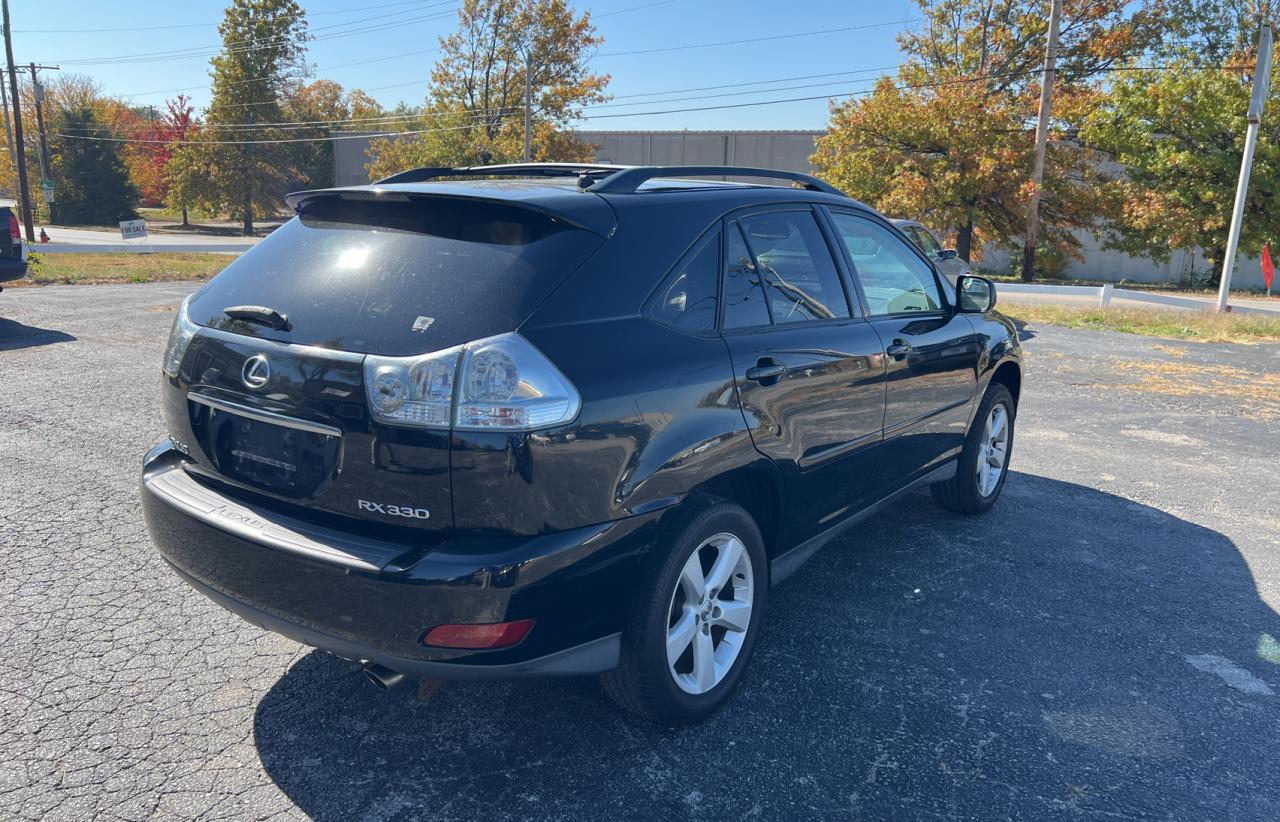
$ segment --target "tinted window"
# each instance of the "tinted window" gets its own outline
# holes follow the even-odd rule
[[[938,258],[941,254],[941,248],[931,233],[920,227],[913,227],[912,232],[910,236],[916,241],[916,243],[925,254],[933,258]]]
[[[729,329],[756,326],[769,324],[770,320],[756,266],[737,225],[733,223],[728,231],[725,266],[725,299],[724,328]]]
[[[706,331],[715,329],[719,263],[720,231],[716,229],[701,240],[676,266],[652,297],[647,306],[647,313],[658,320],[687,330]]]
[[[832,217],[838,233],[848,252],[855,275],[861,283],[871,313],[877,315],[940,310],[942,303],[931,268],[895,233],[869,220],[847,214],[833,213]]]
[[[189,311],[194,322],[273,340],[389,355],[422,353],[513,330],[602,243],[601,237],[522,207],[460,198],[440,197],[403,202],[377,203],[327,199],[313,204],[229,265],[194,297]],[[263,305],[288,315],[291,328],[287,331],[230,320],[222,310],[239,305]]]
[[[742,219],[742,224],[765,285],[773,322],[778,324],[849,317],[848,303],[833,259],[812,213],[807,211],[756,215]]]

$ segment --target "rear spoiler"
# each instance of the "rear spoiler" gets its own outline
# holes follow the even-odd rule
[[[286,195],[285,200],[296,213],[301,213],[307,206],[321,201],[338,200],[354,202],[410,203],[416,200],[463,198],[469,200],[488,202],[531,211],[556,221],[606,237],[617,227],[613,210],[597,198],[579,198],[575,196],[554,199],[554,204],[547,197],[521,196],[517,193],[506,192],[508,196],[491,196],[490,192],[478,187],[445,187],[425,190],[416,186],[376,183],[368,186],[357,186],[296,192]]]

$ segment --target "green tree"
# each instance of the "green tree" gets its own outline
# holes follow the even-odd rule
[[[54,167],[59,182],[57,206],[59,221],[65,224],[104,225],[135,218],[139,192],[131,181],[118,143],[110,140],[108,130],[98,119],[95,109],[87,104],[61,111],[60,126],[69,137],[60,138],[54,147]]]
[[[1280,4],[1277,0],[1162,0],[1162,18],[1174,50],[1184,55],[1196,55],[1204,62],[1223,62],[1255,47],[1259,28],[1264,22],[1275,21]]]
[[[823,177],[886,212],[920,219],[955,231],[957,252],[970,260],[984,241],[1013,247],[1024,230],[1030,187],[1034,119],[1039,93],[1039,69],[1043,61],[1048,3],[1035,0],[917,0],[927,24],[899,38],[907,59],[896,78],[881,80],[870,94],[833,105],[828,132],[818,140],[813,162]],[[1143,49],[1159,35],[1151,5],[1136,7],[1126,0],[1065,0],[1056,113],[1042,194],[1042,241],[1057,251],[1075,252],[1079,244],[1072,230],[1092,226],[1102,205],[1092,191],[1096,160],[1087,149],[1061,139],[1078,112],[1086,109],[1099,92],[1097,77],[1127,55]]]
[[[1198,55],[1185,54],[1173,61],[1167,71],[1125,73],[1117,79],[1100,105],[1089,115],[1081,134],[1087,142],[1107,152],[1120,169],[1102,187],[1112,207],[1104,235],[1107,247],[1166,261],[1174,249],[1203,249],[1214,279],[1220,276],[1245,137],[1247,111],[1257,48],[1227,58],[1234,68],[1208,67]],[[1258,143],[1239,245],[1244,253],[1258,254],[1264,241],[1280,239],[1280,123],[1274,116],[1280,110],[1277,71]]]
[[[278,214],[290,184],[300,178],[287,142],[274,142],[296,137],[287,130],[273,125],[284,120],[282,104],[290,78],[305,73],[304,54],[308,37],[304,13],[295,0],[232,0],[219,27],[224,49],[211,60],[213,76],[212,99],[199,140],[193,140],[175,152],[171,179],[184,201],[213,212],[231,211],[240,214],[244,235],[253,234],[254,218]]]
[[[586,67],[588,53],[603,41],[590,21],[589,11],[577,17],[564,0],[467,0],[459,11],[459,30],[441,40],[442,55],[432,73],[429,94],[418,135],[377,140],[370,146],[368,170],[374,178],[420,165],[462,165],[518,161],[523,157],[526,75],[532,95],[532,155],[535,160],[573,161],[590,159],[594,149],[573,136],[567,128],[584,106],[605,100],[609,76],[590,73]]]

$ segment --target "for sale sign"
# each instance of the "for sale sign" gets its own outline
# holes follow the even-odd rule
[[[121,231],[122,239],[138,239],[147,237],[146,225],[143,219],[122,221],[119,224]]]

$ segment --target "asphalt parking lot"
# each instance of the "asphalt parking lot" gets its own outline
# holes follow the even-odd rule
[[[167,570],[149,545],[137,503],[139,457],[164,434],[157,406],[159,362],[173,308],[192,285],[31,288],[0,294],[0,819],[595,819],[849,818],[864,819],[1280,819],[1280,352],[1280,347],[1180,344],[1127,335],[1036,327],[1025,329],[1029,367],[1010,477],[996,510],[977,520],[943,513],[921,493],[829,547],[775,592],[751,668],[727,710],[700,727],[668,732],[621,715],[592,679],[511,684],[450,683],[425,704],[409,689],[381,693],[347,663],[244,624],[190,590]]]

